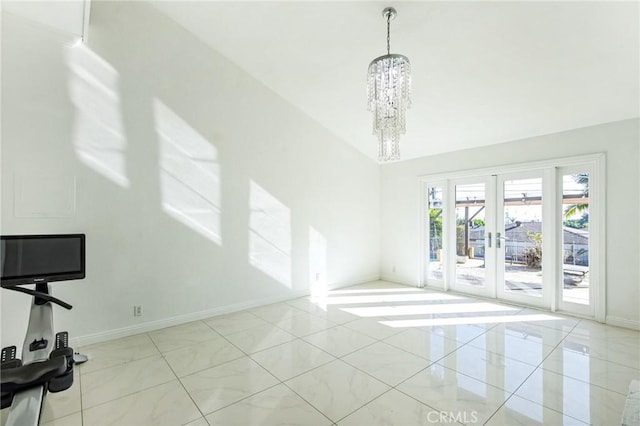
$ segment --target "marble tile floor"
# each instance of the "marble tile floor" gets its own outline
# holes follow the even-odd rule
[[[332,291],[321,297],[306,297],[80,348],[91,360],[77,368],[72,389],[48,396],[42,420],[47,426],[230,425],[460,425],[620,425],[631,380],[640,379],[640,332],[561,315],[378,281]]]
[[[623,413],[623,417],[622,426],[640,426],[640,380],[633,380],[629,387],[629,391],[626,402],[625,409]]]

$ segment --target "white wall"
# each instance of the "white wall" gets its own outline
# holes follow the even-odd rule
[[[2,234],[86,232],[87,236],[87,278],[83,281],[52,284],[53,294],[75,305],[73,311],[55,310],[57,328],[67,329],[75,340],[85,343],[217,312],[291,297],[306,292],[317,283],[337,286],[379,278],[380,251],[380,167],[153,8],[140,2],[93,2],[89,45],[72,47],[64,36],[10,14],[2,15]],[[27,320],[29,298],[14,292],[2,291],[2,344],[21,344]],[[133,318],[133,305],[144,305],[144,316]]]
[[[638,223],[639,195],[636,187],[639,177],[640,119],[633,119],[516,141],[483,148],[467,150],[386,165],[382,169],[382,276],[398,282],[417,284],[421,267],[419,257],[420,232],[418,176],[441,173],[603,152],[606,153],[606,259],[607,317],[618,324],[640,327],[640,278],[637,266],[639,248],[639,227]],[[425,141],[425,143],[439,143],[436,141]]]

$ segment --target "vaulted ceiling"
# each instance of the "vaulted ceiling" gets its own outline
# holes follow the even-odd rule
[[[482,2],[445,2],[293,1],[281,2],[155,1],[154,6],[345,141],[373,159],[377,157],[376,139],[371,133],[371,118],[366,109],[366,71],[370,60],[386,52],[386,23],[380,13],[385,6],[394,6],[399,13],[391,25],[391,51],[409,56],[413,71],[413,105],[407,116],[407,133],[401,138],[401,156],[405,159],[487,145],[640,116],[640,87],[639,3],[635,2]]]

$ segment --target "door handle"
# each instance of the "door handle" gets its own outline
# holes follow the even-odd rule
[[[487,247],[490,248],[492,247],[492,236],[491,232],[488,232],[488,235],[484,238],[487,239]]]
[[[505,237],[501,237],[501,233],[499,231],[496,236],[496,246],[497,248],[501,248],[501,243],[502,241],[506,241],[506,239]]]

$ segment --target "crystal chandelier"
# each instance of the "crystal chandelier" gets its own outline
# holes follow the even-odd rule
[[[409,60],[406,56],[398,54],[390,54],[390,21],[395,18],[397,11],[391,7],[386,7],[382,13],[387,22],[387,54],[374,59],[369,65],[367,82],[368,110],[373,112],[373,134],[377,135],[379,142],[379,152],[378,157],[381,162],[400,159],[399,144],[399,137],[406,132],[405,121],[405,111],[411,104],[410,96],[411,78],[410,73],[411,69]]]

